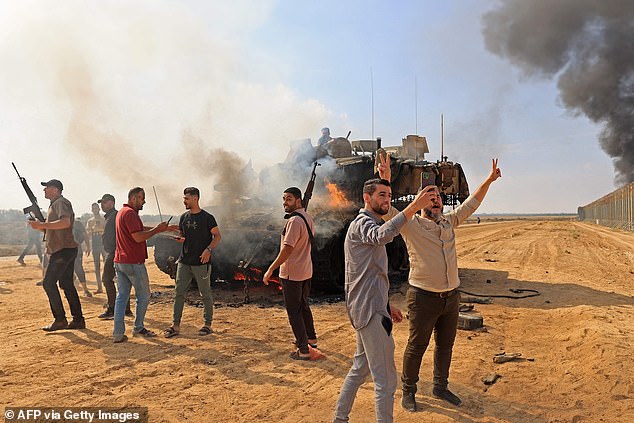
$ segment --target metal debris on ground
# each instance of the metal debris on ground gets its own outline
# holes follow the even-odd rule
[[[465,330],[474,330],[483,327],[483,320],[482,316],[460,312],[459,311],[458,324],[458,328]]]
[[[466,303],[488,304],[490,304],[494,301],[489,297],[484,297],[464,296],[461,295],[461,302]]]
[[[505,363],[511,361],[516,360],[521,358],[521,353],[510,353],[508,354],[504,352],[503,352],[496,354],[493,358],[493,362],[499,364]]]
[[[500,374],[495,373],[491,373],[487,375],[482,379],[482,380],[485,385],[493,385],[498,379],[502,377]]]

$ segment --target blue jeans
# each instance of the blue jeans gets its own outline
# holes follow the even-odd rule
[[[114,320],[114,326],[113,337],[121,337],[125,332],[125,327],[124,318],[126,307],[130,297],[131,288],[134,286],[136,298],[136,316],[134,326],[134,331],[139,333],[144,327],[144,319],[149,302],[150,296],[150,290],[148,273],[144,264],[132,264],[114,263],[117,279],[118,294],[115,301]]]

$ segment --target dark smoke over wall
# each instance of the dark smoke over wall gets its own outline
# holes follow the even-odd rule
[[[582,113],[594,122],[604,125],[599,141],[602,149],[612,158],[616,172],[616,182],[620,184],[634,181],[634,0],[505,0],[498,8],[487,13],[483,18],[483,33],[487,49],[519,67],[526,75],[547,78],[557,78],[562,102],[567,109],[576,114]]]

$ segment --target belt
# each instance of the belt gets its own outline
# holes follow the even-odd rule
[[[458,289],[453,289],[448,291],[436,292],[424,290],[410,285],[410,288],[421,294],[438,298],[447,298],[452,296],[458,293]]]

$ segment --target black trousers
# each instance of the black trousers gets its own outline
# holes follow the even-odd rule
[[[316,339],[313,317],[308,302],[308,297],[310,293],[311,283],[311,279],[300,281],[295,281],[279,278],[282,284],[284,300],[290,325],[295,336],[297,345],[301,353],[305,354],[309,352],[308,345],[308,339]]]
[[[66,316],[61,297],[57,284],[59,281],[59,287],[63,290],[69,305],[71,313],[74,319],[79,319],[83,318],[81,305],[79,297],[73,282],[74,263],[78,252],[78,248],[67,248],[59,251],[51,255],[46,271],[43,283],[43,287],[48,297],[51,310],[56,321],[61,321],[66,320]]]
[[[409,338],[404,353],[402,379],[403,391],[416,393],[416,384],[419,379],[419,372],[423,356],[428,346],[433,331],[435,341],[433,382],[435,387],[443,389],[447,387],[453,347],[456,334],[459,311],[460,297],[459,291],[454,291],[448,296],[444,298],[436,294],[409,286],[406,296],[409,318]]]
[[[114,257],[115,253],[113,251],[112,253],[104,252],[105,256],[104,262],[103,271],[101,278],[106,291],[108,307],[108,310],[114,312],[114,309],[116,297],[116,288],[114,280],[116,275],[114,265]],[[130,312],[130,300],[128,300],[126,312]]]
[[[107,254],[103,248],[102,238],[100,234],[96,236],[92,236],[91,245],[94,266],[98,289],[101,289],[102,280],[101,273],[101,260],[103,255],[104,262]]]
[[[103,273],[101,277],[102,282],[105,288],[107,296],[108,307],[114,310],[114,306],[116,297],[116,290],[114,282],[115,275],[114,262],[114,257],[115,253],[113,251],[112,253],[106,252],[106,254],[103,265]]]

